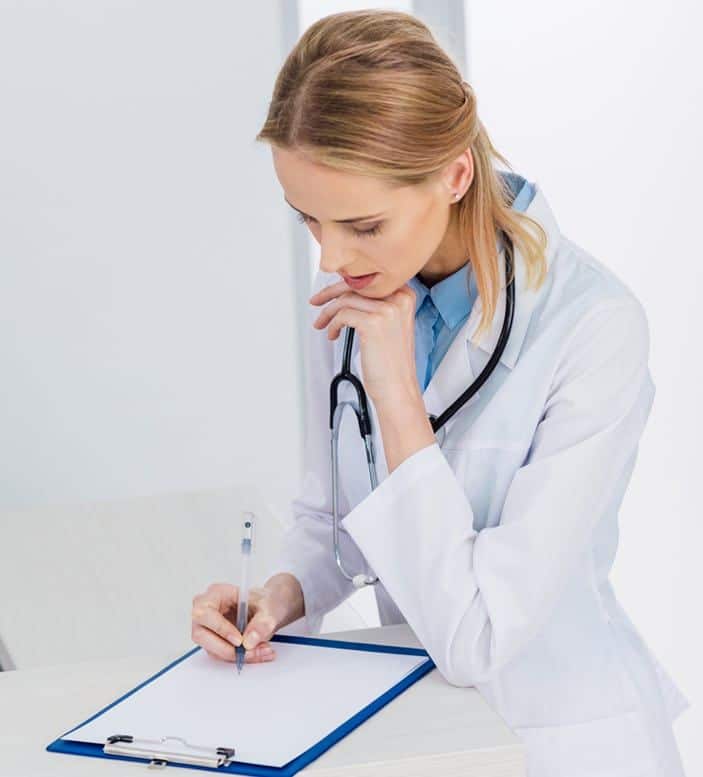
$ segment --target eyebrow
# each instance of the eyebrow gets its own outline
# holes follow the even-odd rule
[[[337,223],[347,223],[370,220],[378,217],[384,215],[383,213],[378,213],[376,214],[353,218],[334,220]],[[289,202],[284,195],[284,201],[288,204],[295,210],[305,216],[309,218],[314,218],[297,208]]]

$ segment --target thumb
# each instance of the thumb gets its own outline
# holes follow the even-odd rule
[[[258,611],[249,621],[243,635],[243,646],[248,650],[252,649],[261,642],[268,641],[275,631],[277,625],[274,617],[266,612]]]

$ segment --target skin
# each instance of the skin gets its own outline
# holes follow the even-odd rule
[[[274,168],[288,203],[301,214],[321,249],[320,267],[324,272],[355,276],[378,272],[372,283],[356,292],[341,278],[310,297],[309,302],[321,308],[313,327],[326,331],[328,339],[335,340],[346,325],[356,328],[366,391],[376,408],[389,474],[414,453],[435,442],[416,375],[414,351],[415,292],[406,282],[416,274],[429,287],[468,263],[458,235],[454,193],[464,195],[473,181],[474,165],[469,148],[429,180],[419,185],[393,188],[376,179],[337,171],[312,161],[301,152],[272,147]],[[281,573],[270,577],[263,587],[250,589],[250,619],[244,632],[245,662],[253,663],[275,659],[275,651],[268,641],[277,630],[305,615],[303,594],[298,580],[290,573]],[[193,598],[192,639],[214,657],[234,662],[234,646],[241,644],[242,636],[235,626],[238,586],[218,582]],[[358,234],[381,226],[377,234]],[[381,214],[371,219],[355,220],[371,214]]]

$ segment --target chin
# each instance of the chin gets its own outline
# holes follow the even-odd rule
[[[383,288],[384,284],[378,284],[374,283],[369,287],[358,291],[357,293],[363,296],[373,299],[381,299],[386,297],[393,293],[393,290],[386,290]]]

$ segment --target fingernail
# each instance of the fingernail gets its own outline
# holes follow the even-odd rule
[[[235,634],[229,634],[228,639],[233,645],[238,646],[241,644],[241,636],[239,636]]]
[[[244,645],[245,649],[251,649],[261,640],[257,631],[252,631],[244,636]]]

